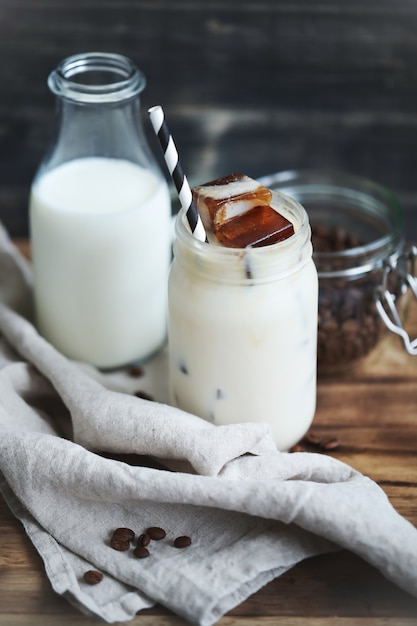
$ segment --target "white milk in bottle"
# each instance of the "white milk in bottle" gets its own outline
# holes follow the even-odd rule
[[[30,202],[30,226],[34,276],[34,296],[36,323],[41,334],[66,356],[106,369],[118,367],[145,359],[160,348],[166,340],[167,280],[171,255],[171,206],[168,187],[146,141],[140,118],[139,95],[146,83],[144,76],[132,61],[121,55],[105,53],[86,53],[67,57],[49,76],[48,85],[56,97],[57,109],[54,140],[33,181]]]

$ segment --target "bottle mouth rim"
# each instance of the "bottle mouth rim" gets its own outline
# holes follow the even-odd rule
[[[72,55],[61,61],[48,77],[48,85],[50,89],[56,96],[81,103],[107,103],[118,102],[136,97],[146,87],[146,78],[133,61],[126,56],[114,53],[98,52],[90,52]]]

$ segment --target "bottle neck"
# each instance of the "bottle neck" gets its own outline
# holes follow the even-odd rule
[[[174,243],[174,257],[187,271],[203,279],[221,283],[240,285],[252,285],[276,281],[299,271],[312,257],[311,232],[307,214],[302,206],[294,200],[286,197],[277,192],[273,192],[272,206],[287,217],[293,224],[295,232],[291,237],[279,243],[268,246],[254,248],[248,247],[244,249],[229,248],[213,243],[202,242],[192,235],[188,228],[184,210],[180,211],[176,221],[176,239]]]
[[[129,59],[120,55],[101,53],[86,53],[66,58],[48,77],[48,86],[56,97],[55,130],[52,144],[43,164],[43,170],[52,168],[63,163],[77,158],[98,157],[125,159],[159,173],[159,169],[145,138],[141,117],[140,100],[139,96],[146,84],[145,77]]]
[[[71,159],[94,156],[125,159],[131,161],[145,168],[154,168],[154,158],[148,146],[140,119],[140,102],[139,97],[113,105],[82,104],[57,97],[56,107],[54,140],[50,157],[51,165],[58,165]]]

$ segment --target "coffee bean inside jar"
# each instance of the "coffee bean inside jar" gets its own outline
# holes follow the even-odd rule
[[[302,204],[308,213],[312,232],[313,256],[318,272],[319,284],[318,350],[318,374],[336,373],[357,363],[371,352],[387,334],[387,325],[396,332],[386,321],[386,314],[392,321],[394,308],[395,327],[402,326],[407,279],[410,275],[409,264],[410,255],[403,242],[403,211],[392,193],[380,185],[368,180],[340,172],[312,171],[291,171],[274,174],[259,179],[261,183],[295,199]],[[415,341],[410,342],[408,335],[402,336],[405,348],[411,354]]]
[[[387,330],[375,306],[375,294],[382,280],[382,270],[351,277],[338,276],[338,278],[322,276],[319,282],[318,352],[318,366],[320,372],[346,366],[369,354]],[[312,225],[312,237],[313,249],[317,255],[325,253],[331,255],[327,260],[321,262],[322,271],[331,272],[342,269],[333,255],[343,251],[366,245],[358,238],[356,233],[347,231],[339,227],[329,227],[322,224]],[[395,294],[398,301],[400,297],[401,283],[396,273],[389,273],[389,290]]]

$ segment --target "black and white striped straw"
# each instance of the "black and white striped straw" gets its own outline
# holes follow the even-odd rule
[[[163,110],[161,106],[157,105],[150,108],[148,111],[152,125],[160,143],[164,156],[167,167],[176,187],[182,207],[186,213],[186,217],[192,233],[198,240],[207,242],[207,236],[201,218],[193,201],[191,190],[186,177],[181,166],[178,153],[172,136],[167,127]]]

